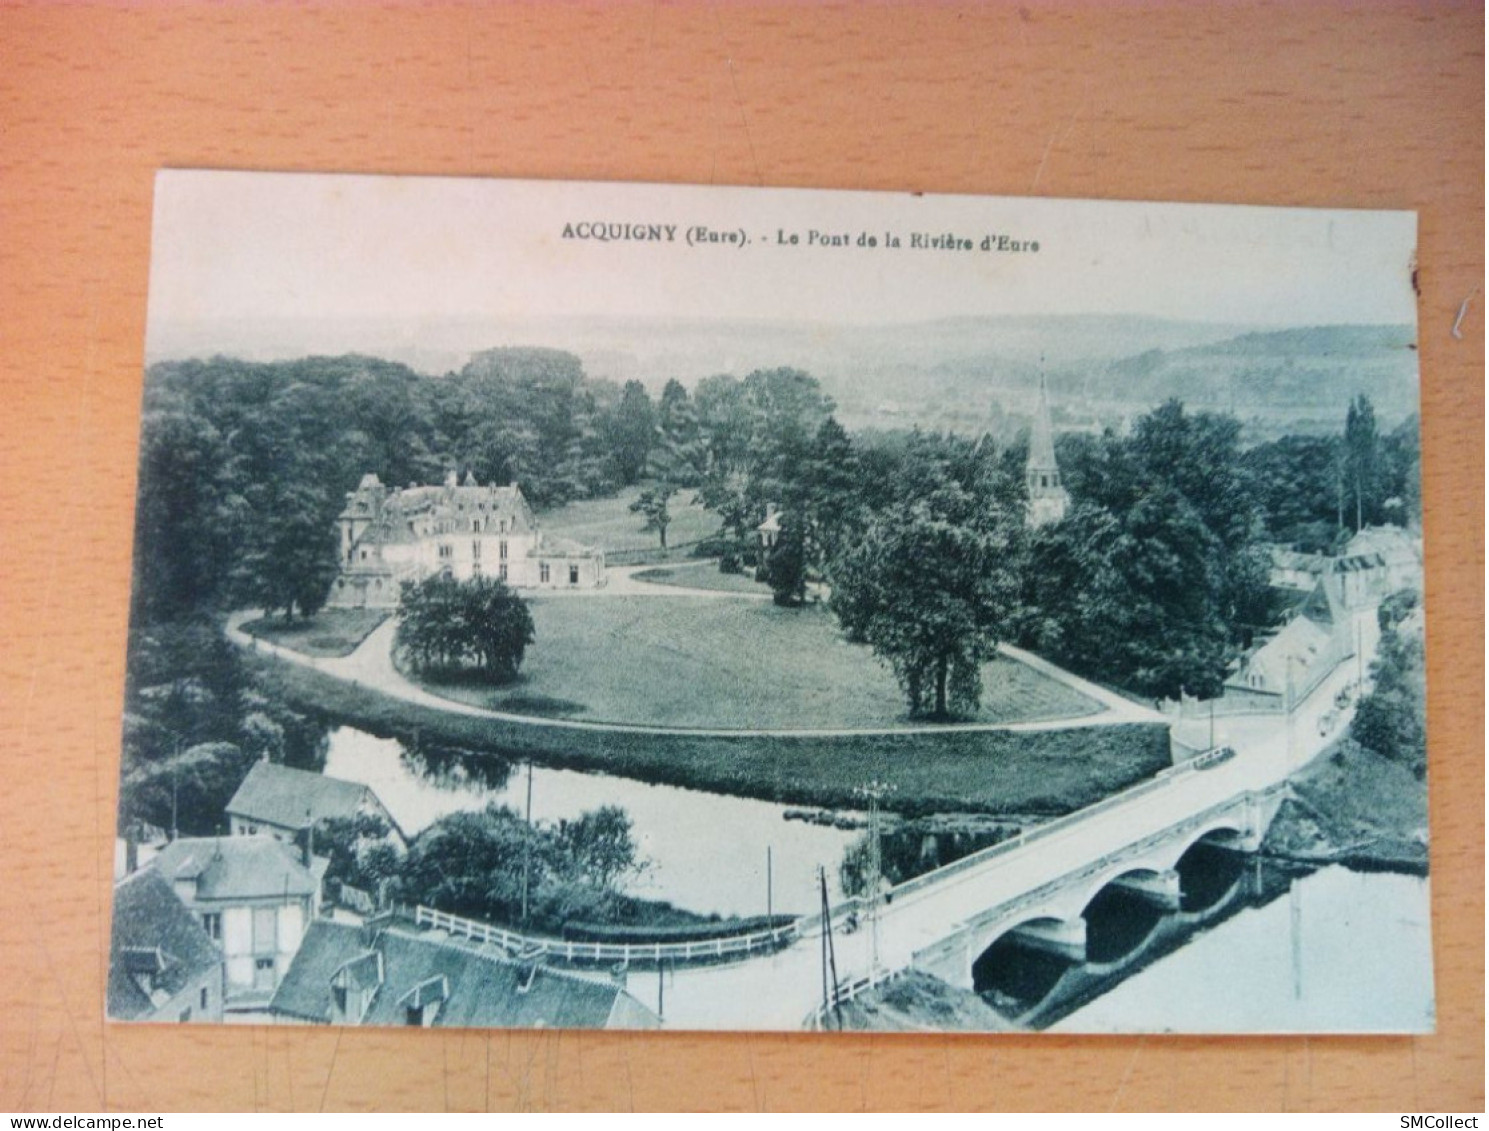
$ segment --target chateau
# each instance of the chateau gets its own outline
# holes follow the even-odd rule
[[[481,575],[497,577],[516,588],[564,589],[602,586],[605,579],[604,552],[563,539],[545,537],[518,486],[481,486],[470,473],[461,484],[452,471],[442,486],[414,486],[389,491],[374,474],[365,475],[338,517],[341,570],[327,602],[332,607],[396,608],[402,581],[417,581],[441,571],[462,581]]]

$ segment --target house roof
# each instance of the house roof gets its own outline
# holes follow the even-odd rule
[[[201,901],[223,901],[281,896],[308,896],[318,893],[326,861],[315,860],[311,869],[304,866],[296,849],[269,835],[205,838],[181,838],[163,847],[150,864],[168,881],[188,878],[196,880],[196,900]]]
[[[1342,556],[1346,558],[1378,555],[1382,564],[1397,565],[1420,565],[1422,556],[1419,542],[1408,532],[1402,528],[1393,526],[1367,526],[1356,533],[1346,546]]]
[[[227,814],[290,829],[301,829],[320,820],[353,818],[375,795],[367,786],[266,761],[259,761],[253,766],[226,808]]]
[[[383,978],[362,1020],[363,1024],[402,1025],[410,1002],[443,1001],[434,1023],[437,1027],[594,1028],[606,1027],[626,991],[608,980],[517,962],[458,940],[398,926],[383,927],[369,940],[363,928],[319,919],[311,925],[270,1006],[272,1012],[323,1022],[332,1020],[331,980],[341,969],[367,970],[367,957],[376,952],[383,958]]]
[[[1248,658],[1238,675],[1243,678],[1249,674],[1261,674],[1268,689],[1281,690],[1287,686],[1289,664],[1295,665],[1293,672],[1294,677],[1300,677],[1323,650],[1330,637],[1329,629],[1307,615],[1296,617]]]
[[[107,999],[108,1016],[121,1020],[137,1019],[151,1014],[156,1006],[140,983],[141,977],[153,977],[153,986],[171,996],[222,961],[221,953],[166,880],[153,869],[140,870],[115,885]]]

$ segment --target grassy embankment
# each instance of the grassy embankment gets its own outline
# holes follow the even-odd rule
[[[1166,726],[1146,724],[1033,732],[921,732],[882,736],[698,738],[680,734],[638,734],[546,728],[470,717],[414,705],[286,661],[251,655],[247,658],[271,693],[336,722],[354,725],[382,736],[427,740],[570,768],[611,773],[635,779],[801,805],[848,808],[861,804],[853,789],[867,780],[879,779],[895,786],[887,806],[905,813],[959,811],[1014,815],[1063,813],[1099,799],[1170,764]]]
[[[344,657],[351,653],[391,615],[385,610],[353,609],[324,609],[313,618],[288,622],[275,615],[244,623],[241,627],[244,632],[304,654],[316,657]]]
[[[1284,802],[1268,834],[1264,848],[1268,854],[1308,863],[1342,863],[1358,869],[1374,869],[1426,874],[1428,865],[1426,784],[1405,765],[1382,757],[1345,737],[1329,755],[1319,758],[1293,780],[1293,796]]]

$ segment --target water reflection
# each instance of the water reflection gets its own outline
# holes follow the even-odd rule
[[[1104,888],[1086,908],[1086,961],[1076,962],[1013,932],[995,941],[974,965],[974,987],[993,1007],[1020,1027],[1069,1031],[1393,1031],[1431,1029],[1432,990],[1426,880],[1408,876],[1354,873],[1336,866],[1313,873],[1202,843],[1180,860],[1181,899],[1176,909],[1164,911],[1139,895],[1116,888]]]
[[[806,913],[817,909],[817,866],[825,866],[833,898],[839,898],[838,865],[855,832],[786,818],[787,806],[602,775],[539,767],[532,767],[532,818],[538,822],[557,822],[609,804],[623,807],[632,820],[639,853],[650,865],[644,873],[624,884],[626,894],[663,901],[704,914],[752,916],[767,913]],[[486,753],[419,745],[412,754],[397,740],[379,738],[349,726],[333,730],[325,773],[373,788],[407,836],[413,836],[447,813],[483,809],[492,802],[526,812],[528,773],[526,767]]]

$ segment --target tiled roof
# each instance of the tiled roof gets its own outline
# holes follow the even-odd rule
[[[366,786],[266,761],[259,761],[253,766],[226,808],[228,814],[291,829],[299,829],[319,820],[352,818],[359,812],[372,793]]]
[[[197,901],[221,901],[279,896],[303,896],[315,894],[319,889],[319,879],[301,863],[300,854],[294,847],[269,836],[226,836],[214,838],[181,838],[163,847],[150,864],[166,879],[195,878]]]
[[[153,869],[143,869],[122,880],[115,886],[107,999],[109,1017],[125,1021],[144,1017],[155,1009],[148,994],[142,989],[135,975],[154,973],[154,986],[172,996],[184,986],[223,961],[220,952],[195,917],[177,897],[170,884]]]
[[[622,987],[604,979],[520,963],[459,941],[396,926],[379,929],[370,946],[383,956],[384,979],[362,1019],[363,1024],[403,1025],[409,1003],[441,1000],[436,1027],[605,1028],[626,996]],[[319,919],[310,927],[271,1004],[271,1011],[309,1020],[332,1021],[331,981],[336,972],[370,953],[361,928]],[[631,1018],[646,1019],[646,1011],[637,1003],[627,1000],[628,1009],[618,1011]]]

